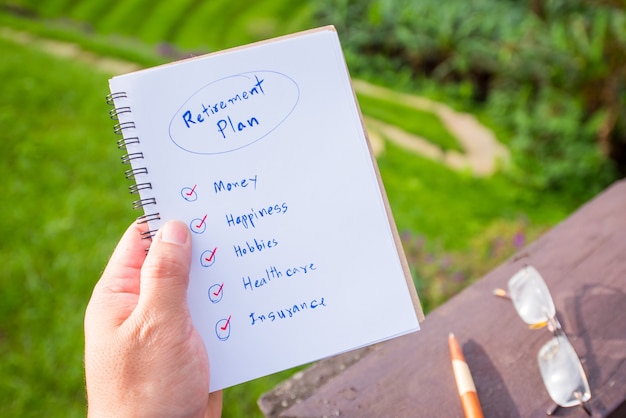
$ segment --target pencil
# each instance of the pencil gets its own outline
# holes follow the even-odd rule
[[[460,346],[454,334],[450,332],[449,337],[449,345],[450,353],[454,375],[461,400],[463,410],[466,418],[483,418],[483,415],[476,389],[468,366],[466,362]]]

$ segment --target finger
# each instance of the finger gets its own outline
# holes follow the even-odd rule
[[[142,238],[142,233],[147,231],[147,224],[140,224],[134,223],[129,226],[116,247],[110,259],[96,288],[101,288],[105,291],[116,293],[124,293],[128,292],[138,294],[139,292],[139,277],[140,271],[146,257],[146,249],[150,243],[146,240]]]
[[[117,327],[126,320],[137,304],[139,290],[140,272],[145,256],[146,241],[141,239],[141,233],[147,228],[133,223],[124,233],[112,255],[107,266],[100,279],[95,286],[85,314],[86,333],[93,329],[101,330],[110,327]]]
[[[223,402],[223,391],[221,390],[209,394],[209,396],[207,404],[207,408],[205,414],[205,418],[218,418],[222,416]]]
[[[154,309],[158,312],[166,315],[180,309],[186,309],[186,295],[189,278],[191,255],[191,242],[190,231],[184,223],[177,221],[169,221],[161,227],[154,238],[148,254],[143,265],[141,275],[141,289],[139,303],[145,308]]]

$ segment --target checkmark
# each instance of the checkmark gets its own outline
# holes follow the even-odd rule
[[[190,202],[194,202],[198,199],[197,192],[195,191],[197,187],[197,184],[194,184],[193,188],[187,187],[183,187],[180,192],[181,196],[185,201]]]
[[[220,284],[213,284],[208,290],[208,297],[211,302],[215,304],[219,303],[222,299],[226,291],[224,288],[224,283]]]
[[[204,267],[211,267],[216,261],[216,257],[217,259],[216,253],[218,248],[215,246],[212,250],[210,249],[205,250],[200,256],[200,260],[199,258],[200,264]]]
[[[194,193],[196,186],[197,188],[197,183],[196,185],[194,185],[192,189],[187,193],[185,194],[188,196],[192,196],[193,192]]]
[[[209,214],[205,214],[204,216],[198,225],[196,225],[196,228],[201,228],[205,222],[208,215]]]
[[[231,320],[231,316],[229,316],[224,326],[219,328],[223,331],[224,331],[228,328],[230,320]]]
[[[211,263],[216,252],[217,248],[216,246],[211,252],[211,253],[209,257],[205,257],[205,260],[210,263]],[[220,286],[220,290],[221,292],[221,288]]]
[[[213,295],[217,297],[218,297],[222,291],[223,287],[224,287],[224,283],[222,283],[219,287],[217,291],[212,293],[214,294]]]

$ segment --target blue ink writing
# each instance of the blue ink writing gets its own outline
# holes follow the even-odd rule
[[[276,247],[278,245],[278,241],[275,239],[270,239],[266,241],[261,239],[260,241],[255,238],[252,244],[246,240],[244,245],[233,245],[234,251],[237,257],[242,257],[247,254],[251,254],[255,252],[259,253],[264,250]]]
[[[250,127],[260,124],[256,117],[252,117],[246,120],[234,123],[229,115],[226,120],[222,119],[217,122],[217,129],[222,136],[223,139],[226,139],[227,135],[224,131],[228,128],[234,133],[241,132]]]
[[[281,270],[274,266],[265,269],[264,275],[253,279],[249,276],[242,277],[242,284],[245,290],[249,290],[252,291],[267,285],[271,282],[282,278],[284,279],[293,277],[297,275],[301,277],[305,275],[310,274],[318,268],[314,263],[305,263],[304,265],[300,265]]]
[[[255,222],[263,218],[279,214],[285,214],[289,208],[285,201],[281,204],[270,205],[259,210],[251,208],[250,212],[244,213],[240,215],[226,214],[226,222],[229,227],[233,227],[240,225],[247,230],[249,227],[255,228],[256,226]]]
[[[302,302],[280,309],[270,311],[266,314],[259,314],[252,312],[248,315],[251,320],[251,325],[254,326],[254,325],[266,322],[273,322],[279,319],[286,319],[293,318],[296,313],[306,311],[310,309],[315,310],[323,307],[327,307],[324,296],[319,299],[320,300],[314,299],[309,302]]]
[[[251,187],[252,189],[256,190],[257,183],[257,179],[258,175],[254,175],[254,177],[245,179],[245,178],[239,181],[229,182],[224,183],[223,179],[215,182],[214,183],[214,190],[216,194],[223,191],[227,191],[229,192],[235,189]]]
[[[187,128],[191,128],[197,124],[201,124],[211,117],[237,104],[250,99],[257,95],[266,95],[262,85],[265,80],[263,79],[259,79],[257,75],[255,75],[255,83],[249,88],[241,92],[236,94],[229,98],[225,98],[207,106],[206,104],[202,103],[202,110],[193,112],[188,109],[182,113],[182,118]],[[257,118],[253,118],[258,125],[258,122]]]

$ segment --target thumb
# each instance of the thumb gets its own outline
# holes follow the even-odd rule
[[[154,314],[173,314],[177,311],[187,309],[186,296],[189,278],[191,255],[191,239],[189,230],[185,224],[179,221],[169,221],[161,227],[154,238],[142,268],[141,274],[140,291],[138,305]]]

